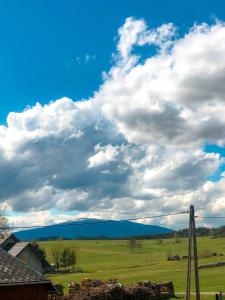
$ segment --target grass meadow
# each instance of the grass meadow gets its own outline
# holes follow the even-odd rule
[[[175,292],[185,292],[186,280],[186,272],[187,260],[175,261],[167,261],[167,255],[187,255],[187,239],[180,239],[178,244],[174,239],[164,239],[161,245],[157,245],[156,240],[144,240],[142,249],[134,254],[131,254],[126,240],[91,240],[85,241],[81,240],[65,241],[64,240],[40,242],[40,246],[46,250],[48,261],[53,262],[51,255],[51,249],[56,248],[69,247],[77,252],[77,266],[83,269],[83,273],[63,274],[51,275],[49,276],[52,281],[62,283],[66,289],[69,282],[74,281],[79,282],[82,278],[103,279],[116,278],[125,285],[129,285],[138,281],[147,280],[154,282],[169,281],[173,281],[175,288]],[[225,266],[206,269],[200,269],[200,284],[201,292],[212,292],[225,291]],[[218,238],[203,237],[198,238],[199,264],[221,261],[225,261],[225,256],[220,256],[205,258],[209,252],[216,252],[225,254],[225,238]],[[214,299],[215,295],[203,295],[202,299]],[[194,284],[191,289],[194,291]],[[182,300],[183,297],[177,294]]]

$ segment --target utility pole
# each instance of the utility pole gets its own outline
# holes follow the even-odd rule
[[[189,217],[189,225],[188,244],[188,258],[187,275],[187,279],[186,296],[186,300],[190,300],[190,296],[191,278],[191,271],[192,251],[192,241],[193,243],[194,265],[195,277],[195,279],[196,300],[200,300],[200,292],[199,281],[198,262],[197,242],[196,234],[195,219],[195,213],[194,206],[192,205],[190,206]]]

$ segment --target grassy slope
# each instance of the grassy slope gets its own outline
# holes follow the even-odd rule
[[[127,284],[134,283],[140,280],[148,280],[157,282],[164,281],[173,281],[175,287],[175,291],[180,292],[185,291],[186,279],[186,268],[187,262],[186,260],[171,262],[166,260],[167,255],[173,255],[177,254],[182,255],[187,255],[187,239],[181,239],[181,243],[175,245],[174,240],[164,240],[162,245],[157,245],[154,241],[148,240],[144,241],[141,253],[130,254],[127,245],[127,241],[59,241],[41,242],[40,245],[46,250],[49,261],[52,261],[50,249],[56,247],[64,247],[68,246],[76,250],[78,257],[78,265],[84,269],[84,273],[77,274],[55,275],[49,276],[53,281],[62,283],[66,286],[70,281],[79,281],[83,278],[96,278],[101,279],[118,278],[122,283]],[[200,270],[200,283],[201,291],[216,291],[225,290],[225,267],[212,268]],[[221,252],[225,254],[225,238],[216,239],[206,238],[198,238],[199,251],[200,255],[202,251],[207,250],[214,252]],[[199,258],[199,264],[217,261],[225,260],[225,257]],[[211,295],[202,299],[215,299]]]

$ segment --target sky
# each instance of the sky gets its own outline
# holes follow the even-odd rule
[[[7,206],[10,223],[17,225],[49,224],[79,217],[89,217],[123,219],[129,216],[140,217],[151,214],[168,213],[187,209],[192,202],[200,215],[225,215],[224,179],[225,165],[225,88],[225,4],[221,1],[116,1],[58,1],[14,0],[0,3],[0,168],[0,202],[3,207]],[[146,221],[174,228],[184,228],[188,220],[181,216]],[[217,221],[203,219],[199,225],[215,226],[222,225]]]

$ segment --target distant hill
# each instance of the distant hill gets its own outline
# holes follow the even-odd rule
[[[60,238],[65,239],[90,239],[107,238],[112,239],[129,237],[134,236],[141,236],[152,235],[165,234],[173,232],[173,230],[166,228],[158,226],[141,224],[139,223],[127,221],[113,221],[94,219],[85,219],[87,220],[72,221],[40,228],[36,228],[28,230],[19,231],[14,233],[20,240],[31,240],[52,239],[56,239]]]

